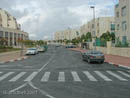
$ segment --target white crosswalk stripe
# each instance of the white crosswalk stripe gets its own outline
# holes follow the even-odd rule
[[[44,76],[42,77],[41,82],[47,82],[49,79],[51,73],[49,72],[45,72]]]
[[[15,72],[9,72],[5,74],[0,77],[0,81],[4,80],[5,79],[9,76],[13,74]]]
[[[117,71],[120,73],[125,76],[130,78],[130,74],[128,74],[122,71]]]
[[[107,71],[108,74],[112,75],[112,76],[117,78],[118,79],[122,81],[128,81],[128,80],[116,74],[111,71]]]
[[[112,81],[112,80],[103,74],[99,71],[94,71],[97,75],[106,81]]]
[[[89,81],[100,81],[102,78],[102,80],[107,81],[112,81],[116,80],[113,78],[119,79],[121,81],[126,81],[130,80],[127,78],[130,78],[130,75],[127,70],[126,72],[124,71],[111,71],[109,70],[104,73],[100,71],[97,70],[92,72],[86,71],[82,71],[82,72],[86,77]],[[0,71],[0,81],[6,80],[10,82],[15,82],[21,79],[24,79],[21,77],[25,77],[25,76],[27,72],[19,72],[19,73],[15,75],[12,73],[16,73],[14,72],[8,72],[4,74],[1,74],[4,72]],[[77,71],[71,71],[69,74],[73,80],[73,82],[80,82],[82,81],[81,76],[82,78],[82,74],[80,72],[79,75]],[[61,72],[57,72],[58,74],[55,80],[55,81],[60,82],[64,82],[68,81],[65,79],[68,78],[64,75],[66,75],[66,72],[62,71]],[[49,78],[51,82],[51,79],[55,79],[53,78],[51,78],[50,77],[52,73],[50,72],[45,72],[41,78],[41,80],[39,81],[44,82],[48,82],[49,80]],[[33,72],[22,81],[27,81],[27,82],[32,80],[37,77],[35,76],[39,73],[37,72]],[[9,77],[10,78],[9,80],[5,79]],[[67,76],[69,77],[68,74]],[[100,77],[101,79],[99,79]],[[92,74],[93,73],[95,74]]]
[[[78,72],[72,71],[71,73],[73,77],[74,81],[79,82],[81,82],[81,80],[77,73]]]
[[[33,72],[32,74],[27,77],[24,81],[30,81],[39,73],[37,72]]]
[[[83,73],[87,76],[90,81],[97,81],[97,79],[87,71],[83,71]]]
[[[130,71],[128,71],[129,72],[130,74]]]
[[[0,72],[1,75],[3,72]]]
[[[14,82],[21,78],[25,73],[26,75],[26,72],[22,72],[20,73],[8,81],[13,82]]]
[[[65,73],[63,72],[59,72],[59,74],[58,81],[61,82],[65,82]]]

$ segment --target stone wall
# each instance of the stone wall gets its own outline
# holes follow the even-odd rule
[[[96,49],[101,51],[106,54],[118,55],[121,56],[130,57],[130,48],[122,48],[112,47],[108,49],[107,47],[96,47]],[[108,53],[108,51],[109,51],[109,52]]]

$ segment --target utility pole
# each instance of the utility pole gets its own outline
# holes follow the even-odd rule
[[[96,28],[95,17],[95,6],[91,6],[91,7],[93,10],[93,22],[94,26],[94,30],[93,34],[94,32],[93,37],[95,41],[94,48],[95,51],[96,49],[96,32],[95,28],[96,30],[95,26]]]

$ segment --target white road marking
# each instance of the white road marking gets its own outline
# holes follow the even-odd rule
[[[130,78],[130,74],[128,74],[122,71],[117,71],[120,73],[125,76]]]
[[[72,71],[71,73],[73,77],[74,81],[79,82],[81,82],[81,80],[77,73],[78,72]]]
[[[6,78],[15,72],[9,72],[5,74],[0,77],[0,81],[4,80]]]
[[[130,74],[130,71],[128,71],[129,72]]]
[[[0,72],[1,75],[3,72]]]
[[[44,76],[42,77],[41,82],[47,82],[49,79],[51,73],[49,72],[45,72]]]
[[[9,91],[9,93],[12,93],[26,86],[27,84],[28,83],[24,83],[24,84],[14,89]]]
[[[23,81],[31,81],[38,73],[39,72],[34,72],[29,76]]]
[[[13,82],[14,82],[21,78],[25,73],[26,75],[26,72],[22,72],[20,73],[8,81]]]
[[[61,82],[65,82],[65,73],[63,72],[59,72],[59,74],[58,81]]]
[[[97,81],[97,79],[87,71],[83,71],[83,73],[87,76],[90,81]]]
[[[52,96],[47,93],[44,93],[44,91],[38,88],[31,83],[33,82],[31,82],[32,79],[31,78],[35,76],[33,76],[33,75],[37,76],[34,74],[37,74],[43,70],[50,62],[53,58],[55,56],[52,56],[47,63],[43,65],[40,69],[39,68],[37,72],[35,72],[35,73],[27,78],[26,77],[27,82],[22,85],[19,87],[9,91],[12,92],[10,91],[14,92],[21,89],[27,85],[28,84],[34,89],[36,89],[40,91],[41,93],[49,98],[56,98]],[[30,78],[30,79],[28,78],[30,77]],[[27,80],[29,80],[31,81],[29,81]]]
[[[94,71],[97,75],[106,81],[112,81],[112,80],[103,74],[99,71]]]
[[[48,61],[48,62],[41,67],[38,71],[39,72],[40,72],[50,63],[54,56],[52,56]]]
[[[52,96],[46,92],[38,88],[30,81],[28,84],[34,89],[39,91],[39,93],[40,91],[42,95],[44,95],[49,98],[56,98]]]
[[[128,81],[128,80],[116,74],[111,71],[107,71],[107,73],[108,73],[114,77],[115,77],[120,80],[123,81]]]
[[[21,71],[21,69],[3,69],[1,70],[12,71]],[[30,71],[38,71],[40,69],[22,69],[27,71],[29,70]]]

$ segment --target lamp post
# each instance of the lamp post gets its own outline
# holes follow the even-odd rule
[[[93,10],[93,22],[94,26],[93,29],[94,27],[94,32],[93,37],[95,41],[94,48],[95,51],[96,49],[96,32],[95,28],[96,30],[95,26],[96,28],[95,17],[95,6],[91,6],[91,7]]]

